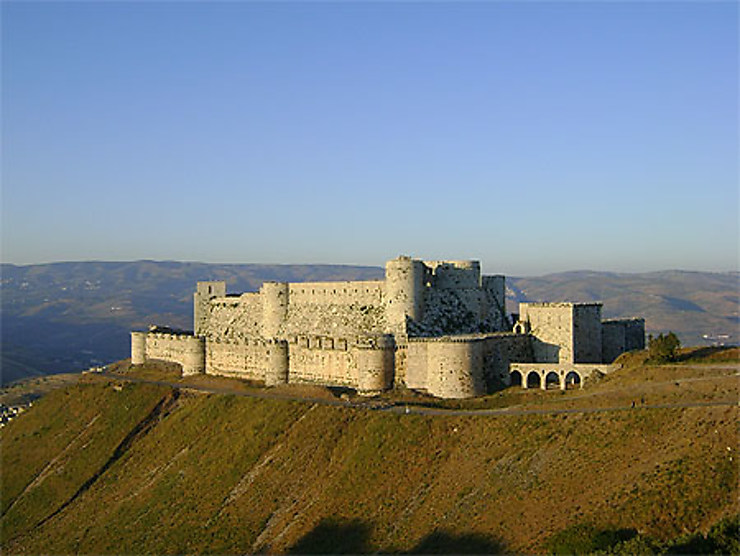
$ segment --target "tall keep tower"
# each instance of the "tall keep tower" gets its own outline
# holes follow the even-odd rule
[[[265,282],[260,289],[260,294],[263,299],[262,335],[267,338],[273,338],[277,337],[280,329],[287,316],[289,303],[289,284],[286,282]]]
[[[402,335],[406,334],[406,317],[419,321],[423,318],[424,310],[424,300],[426,268],[422,261],[414,260],[407,256],[402,256],[386,262],[385,281],[385,293],[386,315],[389,332]]]
[[[199,336],[204,335],[205,324],[207,313],[207,307],[210,300],[215,297],[222,297],[226,295],[226,281],[198,281],[197,288],[194,294],[194,335]]]

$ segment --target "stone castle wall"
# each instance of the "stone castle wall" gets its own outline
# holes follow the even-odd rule
[[[169,361],[181,364],[183,371],[183,375],[195,374],[205,372],[206,362],[205,339],[188,334],[183,334],[152,332],[147,333],[139,332],[132,332],[132,363],[140,364],[149,359]]]
[[[534,360],[539,362],[560,363],[573,363],[573,315],[571,303],[520,303],[520,321],[528,324],[528,332],[536,339],[533,343]]]
[[[345,338],[298,337],[295,341],[290,343],[290,382],[301,383],[322,384],[332,386],[358,387],[358,368],[356,362],[350,355],[350,346]]]
[[[159,331],[132,334],[132,362],[137,365],[149,359],[162,359],[181,363],[184,374],[199,372],[263,381],[269,386],[288,382],[350,387],[366,393],[383,390],[395,385],[424,390],[439,397],[452,398],[478,396],[510,382],[510,366],[515,363],[566,365],[601,362],[604,357],[644,346],[644,320],[600,323],[601,304],[545,303],[522,303],[520,320],[513,334],[505,312],[505,278],[501,276],[482,276],[478,261],[424,261],[401,257],[387,262],[385,280],[299,283],[265,282],[258,292],[227,296],[225,282],[198,282],[194,298],[194,334],[172,334]]]
[[[266,375],[268,356],[268,346],[266,342],[260,339],[225,339],[217,338],[206,342],[206,365],[205,370],[206,374],[229,376],[253,380],[264,380]]]
[[[314,282],[294,283],[265,282],[258,293],[226,295],[224,282],[200,282],[195,297],[195,333],[209,338],[240,339],[252,337],[281,338],[303,334],[358,336],[365,334],[390,333],[399,336],[435,336],[449,334],[501,331],[507,327],[505,316],[505,281],[503,276],[481,276],[477,261],[441,261],[425,262],[401,257],[387,263],[385,281]]]
[[[520,360],[531,360],[532,354],[531,344],[529,336],[507,333],[465,335],[431,338],[410,338],[408,344],[408,357],[406,366],[405,383],[408,388],[427,390],[432,395],[445,398],[461,398],[483,395],[497,385],[508,384],[510,362]]]
[[[305,334],[348,337],[383,332],[386,328],[384,305],[384,285],[382,281],[356,282],[296,283],[289,285],[289,303],[286,317],[278,332],[281,337]]]
[[[535,339],[533,347],[535,361],[542,362],[568,364],[576,362],[583,363],[598,363],[602,361],[602,338],[601,303],[562,303],[520,303],[520,322],[525,323],[528,331]]]
[[[382,335],[374,337],[353,338],[318,336],[294,336],[289,340],[255,338],[243,340],[227,340],[217,339],[205,342],[206,374],[264,381],[270,385],[288,383],[316,384],[348,387],[363,391],[375,391],[388,389],[392,386],[394,365],[394,345],[392,340]]]
[[[219,339],[226,340],[256,337],[262,337],[263,325],[263,297],[258,293],[245,293],[238,296],[221,296],[212,298],[202,304],[200,309],[201,323],[196,327],[196,335],[203,336],[211,340]]]
[[[618,320],[607,320],[602,322],[602,355],[603,361],[610,363],[616,359],[619,355],[625,352],[645,348],[645,323],[644,319],[622,319]]]
[[[602,307],[600,303],[580,303],[573,305],[573,361],[580,363],[598,363],[602,362],[602,333],[601,310]]]

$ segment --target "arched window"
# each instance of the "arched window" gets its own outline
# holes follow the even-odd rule
[[[547,373],[545,380],[547,390],[548,389],[555,389],[560,387],[560,379],[557,373],[553,371]]]
[[[522,384],[522,374],[517,370],[513,370],[510,374],[510,385],[513,386],[521,386]]]

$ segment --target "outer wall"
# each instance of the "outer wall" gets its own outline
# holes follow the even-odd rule
[[[472,340],[470,341],[435,341],[427,343],[427,363],[428,373],[427,388],[430,394],[444,398],[461,398],[485,395],[485,386],[482,374],[483,368],[483,340]]]

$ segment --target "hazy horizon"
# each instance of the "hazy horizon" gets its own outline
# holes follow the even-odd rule
[[[25,267],[72,264],[129,264],[142,263],[165,264],[185,264],[231,266],[247,266],[251,265],[268,267],[275,266],[340,266],[373,268],[384,269],[384,263],[372,264],[354,263],[350,262],[346,263],[304,262],[300,263],[292,262],[278,262],[274,263],[246,261],[242,262],[210,262],[193,260],[153,259],[114,260],[92,259],[88,260],[79,260],[57,261],[21,264],[2,261],[0,265],[11,265],[17,267]],[[574,273],[589,273],[623,275],[641,275],[655,273],[668,273],[672,272],[687,273],[720,274],[740,274],[740,270],[735,269],[723,270],[694,270],[678,268],[666,268],[653,270],[631,271],[618,271],[589,268],[576,268],[553,271],[546,271],[536,274],[505,273],[493,267],[487,266],[481,262],[481,271],[482,275],[503,274],[511,278],[536,278],[551,275]]]
[[[2,261],[20,265],[59,261],[185,260],[221,264],[353,264],[378,266],[402,253],[425,259],[479,259],[486,272],[528,277],[578,269],[615,272],[670,270],[726,272],[738,269],[738,5],[734,2],[631,2],[428,2],[27,3],[2,2]]]

